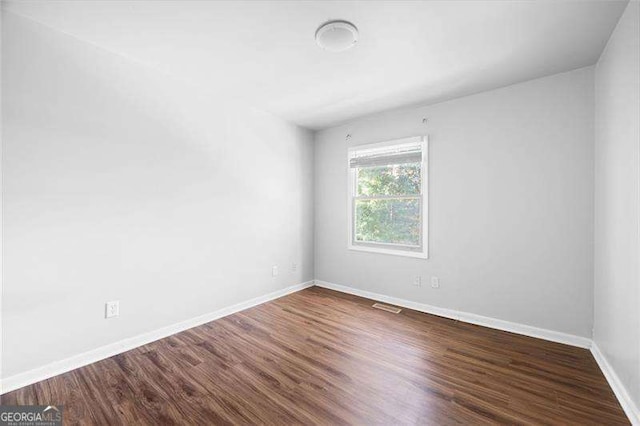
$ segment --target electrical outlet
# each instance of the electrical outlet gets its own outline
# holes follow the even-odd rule
[[[119,301],[110,301],[105,304],[105,318],[110,318],[119,316]]]
[[[431,287],[436,289],[440,287],[439,278],[434,276],[435,277],[431,277]]]
[[[293,262],[291,266],[291,271],[293,272],[297,271],[297,263]]]
[[[421,276],[415,276],[413,281],[413,285],[417,287],[421,287]]]
[[[272,266],[272,277],[276,277],[278,274],[278,269],[277,265],[273,265],[275,266]]]

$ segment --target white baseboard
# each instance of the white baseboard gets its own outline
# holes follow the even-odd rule
[[[177,333],[232,314],[309,287],[314,286],[314,281],[309,281],[304,283],[295,285],[279,290],[206,314],[127,339],[111,344],[59,361],[2,379],[0,383],[0,395],[20,388],[67,372],[130,350]]]
[[[383,302],[435,315],[501,330],[584,348],[589,348],[623,408],[633,425],[640,426],[640,410],[631,398],[615,372],[594,342],[587,338],[459,311],[419,303],[319,280],[315,280],[295,285],[261,296],[203,315],[108,345],[7,378],[0,381],[0,395],[81,367],[110,357],[180,332],[301,290],[315,285],[337,291]]]
[[[315,285],[321,287],[367,298],[418,311],[478,325],[528,336],[565,344],[588,349],[591,347],[591,339],[586,337],[579,336],[507,321],[456,310],[448,309],[388,296],[320,280],[315,280]]]
[[[590,350],[621,405],[626,414],[634,426],[640,426],[640,409],[634,402],[611,365],[600,350],[595,341],[594,341]]]

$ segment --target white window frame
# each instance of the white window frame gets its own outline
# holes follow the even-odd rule
[[[347,204],[348,216],[348,249],[351,250],[417,258],[428,259],[428,177],[429,173],[428,166],[428,135],[386,141],[379,143],[353,146],[348,149],[347,161],[348,179],[348,200]],[[366,149],[377,148],[416,142],[421,144],[422,157],[421,168],[421,194],[422,198],[421,213],[421,244],[417,249],[411,246],[401,245],[390,243],[375,243],[373,242],[361,243],[355,241],[355,228],[354,224],[355,216],[356,178],[356,169],[350,167],[350,160],[353,156],[353,152]]]

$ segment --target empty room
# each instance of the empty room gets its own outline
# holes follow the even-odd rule
[[[113,425],[451,425],[455,424],[640,425],[640,0],[525,0],[385,1],[1,0],[1,175],[0,426]]]

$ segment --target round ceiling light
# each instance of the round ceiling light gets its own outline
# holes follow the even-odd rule
[[[357,43],[358,37],[358,31],[354,24],[347,21],[339,20],[334,20],[325,23],[318,28],[315,35],[317,44],[323,49],[334,52],[338,52],[346,50],[352,47]]]

